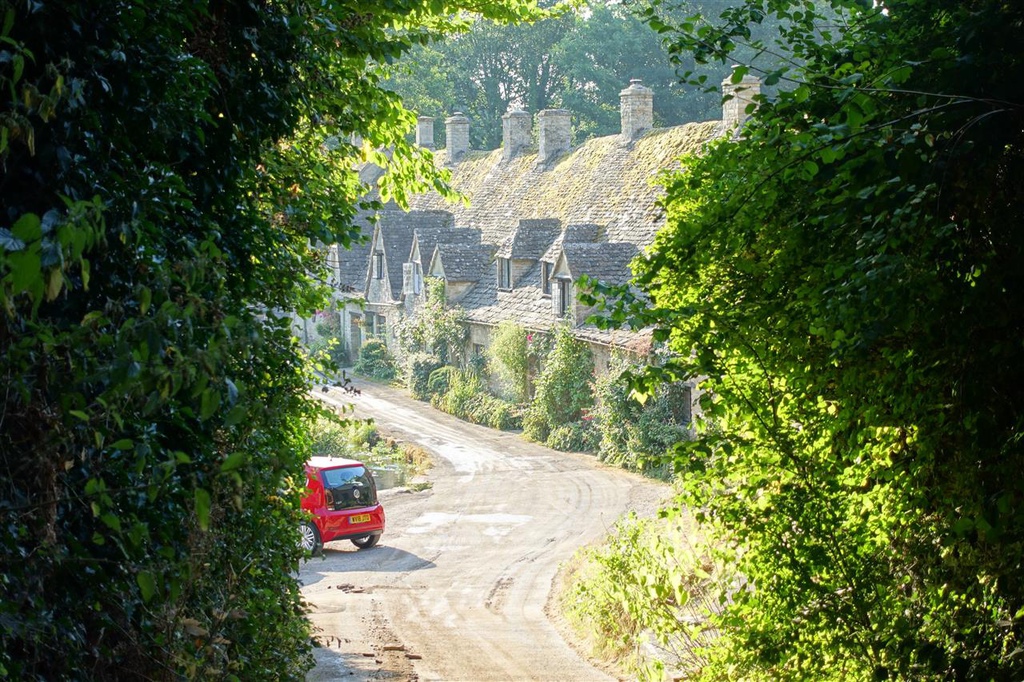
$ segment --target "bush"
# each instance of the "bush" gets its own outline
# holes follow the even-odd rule
[[[589,420],[583,420],[569,424],[560,425],[552,429],[545,442],[547,446],[560,451],[587,452],[595,451],[600,441],[600,434],[593,422]]]
[[[408,387],[412,397],[418,400],[429,400],[431,394],[429,383],[432,373],[445,365],[439,357],[424,353],[415,353],[410,355],[407,363]]]
[[[359,356],[353,368],[354,372],[364,376],[383,381],[389,381],[395,378],[398,372],[398,367],[392,355],[383,341],[379,339],[370,339],[360,349]]]
[[[554,345],[538,380],[535,398],[528,411],[524,427],[524,436],[544,443],[555,428],[579,421],[594,402],[593,391],[593,356],[587,344],[573,337],[570,330],[563,326],[555,331]]]
[[[681,383],[659,385],[656,394],[642,404],[632,396],[627,377],[628,373],[643,368],[640,364],[616,359],[605,376],[596,383],[597,405],[593,412],[600,437],[597,453],[601,460],[625,468],[664,478],[671,476],[673,445],[690,439],[689,424],[691,399],[689,386]]]
[[[427,390],[431,403],[437,408],[436,400],[440,400],[440,397],[448,391],[452,381],[452,376],[458,372],[456,368],[448,366],[444,366],[431,372],[428,379]]]
[[[716,637],[711,619],[721,611],[722,588],[730,588],[711,559],[703,541],[695,541],[690,523],[679,518],[677,510],[668,510],[658,518],[638,518],[632,514],[619,521],[603,545],[583,548],[569,561],[565,578],[566,589],[559,596],[559,604],[568,621],[597,657],[626,669],[630,676],[644,680],[685,679],[705,665],[706,645]]]
[[[529,352],[526,329],[513,322],[503,320],[494,331],[487,353],[490,368],[497,377],[502,388],[510,399],[519,402],[527,401],[529,390]]]
[[[523,436],[529,440],[540,443],[546,443],[550,432],[547,419],[541,411],[532,408],[527,410],[522,420]]]
[[[439,387],[442,383],[447,384],[447,391],[433,394],[431,398],[431,404],[443,411],[470,422],[504,430],[516,429],[520,427],[522,418],[519,406],[500,399],[486,393],[481,378],[470,371],[462,371],[447,367],[435,371],[431,376],[430,383],[432,387]]]

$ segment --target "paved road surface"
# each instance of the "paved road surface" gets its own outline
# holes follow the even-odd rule
[[[389,522],[379,547],[359,552],[347,541],[326,544],[323,559],[314,558],[301,567],[302,592],[313,607],[312,620],[326,646],[317,651],[317,665],[307,678],[311,682],[328,680],[551,681],[613,680],[581,658],[544,613],[558,565],[579,547],[602,539],[620,515],[633,508],[649,513],[668,492],[667,487],[598,463],[593,457],[561,453],[527,442],[518,436],[466,424],[386,387],[359,384],[362,394],[354,396],[335,389],[317,395],[338,405],[353,404],[355,418],[373,417],[382,432],[430,450],[436,464],[426,477],[433,487],[419,492],[385,491],[382,496]]]

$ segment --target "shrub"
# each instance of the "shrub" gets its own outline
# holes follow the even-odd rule
[[[357,373],[375,379],[386,381],[394,379],[397,375],[397,365],[392,355],[383,341],[379,339],[370,339],[361,347],[357,361],[352,369]]]
[[[470,371],[445,367],[434,372],[431,376],[430,383],[432,387],[439,387],[443,384],[447,384],[447,391],[432,394],[431,403],[437,408],[461,419],[499,429],[507,430],[519,428],[521,424],[521,412],[518,406],[486,393],[481,378]]]
[[[544,442],[554,428],[580,421],[585,411],[593,405],[593,358],[588,344],[573,337],[570,330],[563,326],[556,329],[553,347],[537,383],[536,393],[524,426],[524,436]]]
[[[415,353],[410,355],[407,364],[408,386],[411,396],[419,400],[429,400],[431,393],[429,389],[429,381],[433,372],[445,365],[437,356],[424,353]]]
[[[707,645],[716,635],[711,619],[721,611],[721,589],[729,587],[713,563],[702,541],[695,541],[690,523],[682,520],[673,509],[656,518],[641,519],[631,515],[618,522],[605,544],[580,549],[568,564],[565,578],[566,588],[559,597],[560,607],[572,626],[590,646],[592,653],[625,669],[631,675],[643,680],[685,679],[706,663]]]
[[[556,426],[550,432],[545,442],[547,446],[560,451],[587,452],[595,451],[600,441],[600,434],[591,420],[582,420],[573,423]]]
[[[547,441],[550,431],[547,420],[542,412],[538,410],[530,408],[525,413],[522,420],[523,436],[529,440],[544,444]]]
[[[527,400],[529,392],[529,351],[527,339],[527,330],[512,321],[502,321],[493,334],[487,353],[490,368],[497,378],[506,395],[513,401],[522,402]]]
[[[452,375],[458,372],[456,368],[448,366],[444,366],[431,372],[428,379],[427,390],[431,403],[437,408],[436,402],[448,391],[452,381]]]
[[[690,387],[681,383],[659,385],[656,394],[642,404],[632,396],[627,377],[631,371],[642,369],[640,364],[617,359],[612,364],[607,375],[598,380],[596,388],[597,404],[593,412],[600,437],[597,453],[601,460],[629,469],[666,477],[671,475],[672,448],[675,444],[689,439]]]

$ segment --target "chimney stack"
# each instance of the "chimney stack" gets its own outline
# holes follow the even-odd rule
[[[517,108],[507,112],[502,118],[502,129],[503,159],[507,161],[520,155],[524,149],[531,144],[531,114]]]
[[[737,83],[733,83],[731,77],[727,77],[722,83],[723,97],[732,95],[730,100],[723,102],[723,121],[726,131],[741,127],[746,121],[748,117],[746,110],[747,106],[754,103],[754,98],[760,94],[760,80],[752,75],[747,74]]]
[[[434,149],[434,118],[427,116],[420,116],[417,118],[416,133],[416,144],[427,149]]]
[[[469,149],[469,119],[460,112],[456,112],[446,120],[446,129],[448,160],[449,163],[457,162]]]
[[[642,85],[641,79],[635,78],[630,81],[630,86],[620,92],[621,136],[625,141],[631,141],[637,139],[644,132],[653,128],[653,90]]]
[[[569,150],[571,139],[571,116],[569,111],[565,109],[549,109],[538,112],[539,145],[538,163],[546,163],[558,154]]]

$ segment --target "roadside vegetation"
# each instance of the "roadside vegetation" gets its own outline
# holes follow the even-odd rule
[[[466,414],[488,393],[523,406],[523,433],[551,445],[574,448],[588,442],[607,460],[673,477],[680,491],[674,505],[641,533],[628,524],[577,570],[576,620],[598,625],[609,651],[629,652],[633,672],[644,678],[834,680],[1007,680],[1024,678],[1024,448],[1024,363],[1022,297],[1024,142],[1020,3],[905,0],[886,2],[747,0],[730,9],[708,6],[706,16],[679,20],[672,3],[655,1],[641,9],[679,64],[736,64],[733,81],[758,74],[766,89],[742,134],[724,138],[665,178],[667,225],[638,267],[632,290],[595,285],[582,302],[607,306],[602,325],[652,329],[661,363],[624,372],[626,384],[580,381],[583,363],[555,332],[527,371],[528,401],[507,368],[522,366],[522,344],[503,340],[507,357],[431,370],[425,385],[459,394],[447,406]],[[693,557],[678,563],[670,537],[685,508],[691,510],[716,571]],[[683,439],[662,426],[680,423],[663,391],[697,381],[701,408]],[[644,644],[696,641],[693,658],[648,654]],[[744,50],[781,57],[770,69],[742,58]],[[778,26],[778,39],[763,43],[755,32],[769,22]],[[690,88],[717,85],[696,71],[685,77]],[[705,638],[685,640],[692,623],[706,624]],[[676,609],[683,602],[701,607],[697,616]],[[583,422],[596,422],[596,445]]]
[[[399,347],[394,355],[381,339],[370,339],[362,348],[354,371],[369,378],[400,383],[415,397],[459,418],[496,429],[522,431],[524,437],[562,451],[590,452],[611,463],[663,479],[670,478],[669,453],[676,443],[689,437],[690,389],[683,384],[667,385],[643,405],[632,399],[625,379],[629,372],[641,369],[640,361],[617,357],[609,374],[599,379],[595,377],[593,358],[587,345],[574,338],[568,327],[558,327],[549,333],[530,331],[513,322],[501,322],[484,356],[465,358],[462,353],[466,343],[463,310],[445,305],[441,280],[427,279],[427,309],[402,322],[397,333]]]
[[[310,432],[311,442],[309,456],[330,456],[355,459],[374,469],[392,472],[398,481],[405,481],[426,472],[431,465],[429,454],[421,447],[382,435],[372,421],[351,419],[327,413],[317,419]]]
[[[695,439],[676,448],[671,461],[681,491],[676,504],[692,510],[719,558],[739,575],[720,611],[706,614],[718,631],[693,679],[880,680],[1007,680],[1024,678],[1024,449],[1021,444],[1024,408],[1022,325],[1022,297],[1024,137],[1024,89],[1015,74],[1024,61],[1019,35],[1024,9],[1019,3],[904,0],[882,3],[751,1],[705,21],[673,22],[651,10],[648,23],[671,39],[673,51],[701,60],[737,63],[735,82],[751,71],[732,48],[752,44],[749,28],[772,16],[783,25],[781,41],[766,48],[792,57],[788,66],[758,74],[779,92],[762,100],[740,137],[721,141],[666,179],[668,224],[640,265],[635,282],[646,298],[636,301],[625,290],[611,291],[609,318],[651,329],[673,354],[630,384],[640,395],[654,395],[663,379],[701,377],[703,415]]]

